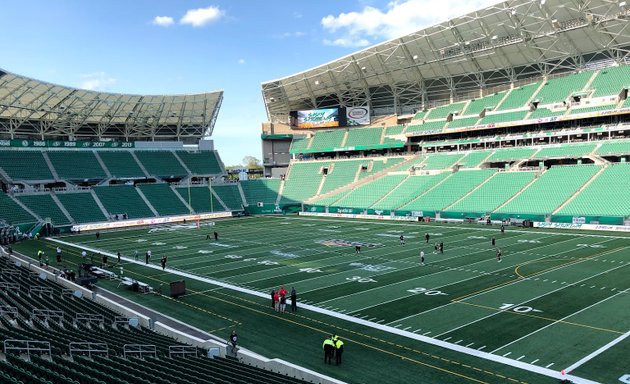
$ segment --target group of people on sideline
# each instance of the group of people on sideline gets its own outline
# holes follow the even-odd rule
[[[278,312],[285,312],[286,307],[286,303],[288,291],[282,286],[278,290],[272,289],[271,294],[271,305],[274,310]],[[297,292],[293,286],[290,293],[291,307],[291,312],[297,312]]]
[[[324,355],[324,363],[331,364],[333,356],[335,359],[336,365],[342,364],[342,356],[344,349],[344,344],[342,340],[336,335],[331,335],[331,337],[325,339],[323,343]]]

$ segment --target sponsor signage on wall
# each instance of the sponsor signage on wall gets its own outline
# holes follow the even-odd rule
[[[339,127],[339,108],[329,108],[327,109],[307,110],[297,111],[297,128],[314,128],[335,127]]]
[[[370,123],[370,112],[369,107],[347,107],[346,110],[346,123],[348,126],[369,125]]]

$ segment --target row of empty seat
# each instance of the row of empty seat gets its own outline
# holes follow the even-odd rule
[[[64,180],[98,180],[105,179],[110,176],[114,178],[175,177],[182,177],[190,174],[197,175],[216,175],[224,173],[218,155],[215,151],[200,151],[196,152],[163,150],[159,151],[140,151],[118,150],[114,151],[100,150],[63,150],[55,151],[25,150],[0,150],[0,167],[12,180],[43,181],[55,180],[55,173],[58,179]]]
[[[3,383],[139,383],[144,384],[155,383],[166,384],[183,380],[193,383],[264,383],[287,384],[303,382],[287,376],[242,364],[234,359],[217,357],[209,358],[206,350],[187,346],[190,352],[196,351],[198,356],[178,357],[169,357],[169,347],[174,346],[184,346],[181,342],[142,327],[135,327],[120,321],[119,314],[84,297],[77,297],[60,285],[42,278],[23,267],[14,265],[7,258],[0,258],[0,281],[11,287],[0,292],[0,303],[6,312],[0,317],[0,341],[19,348],[27,342],[36,343],[43,348],[39,350],[7,349],[0,362],[0,377]],[[148,353],[141,357],[136,354],[125,354],[125,347],[134,345],[150,346],[154,353]],[[69,354],[70,343],[94,343],[91,351],[76,349]],[[106,349],[95,348],[95,344],[104,345]],[[34,315],[38,310],[41,315]]]

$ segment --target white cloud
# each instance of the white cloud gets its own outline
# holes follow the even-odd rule
[[[344,46],[362,46],[369,45],[372,40],[390,39],[404,35],[452,18],[465,14],[496,3],[496,0],[396,0],[389,3],[384,10],[370,6],[366,6],[360,11],[354,11],[337,15],[329,15],[321,19],[322,26],[328,33],[342,35],[338,38],[325,40],[324,44]]]
[[[347,37],[342,38],[338,38],[333,40],[326,39],[322,40],[325,45],[345,47],[364,47],[369,45],[371,43],[367,39],[361,38]]]
[[[108,88],[116,83],[117,79],[109,76],[104,72],[94,72],[96,73],[84,74],[78,75],[82,79],[78,87],[82,89],[99,91],[108,89]]]
[[[238,64],[242,64],[241,65],[245,64],[245,59],[242,58],[238,60]]]
[[[302,37],[306,35],[306,33],[301,31],[297,31],[293,32],[287,32],[280,34],[273,35],[274,38],[279,39],[294,38],[298,38]]]
[[[168,16],[157,16],[153,19],[152,24],[157,26],[166,27],[170,26],[174,24],[174,20],[172,17]]]
[[[184,24],[188,24],[194,27],[201,27],[218,20],[224,16],[225,12],[218,7],[214,6],[210,6],[206,8],[191,9],[187,11],[185,15],[181,18],[180,23]]]

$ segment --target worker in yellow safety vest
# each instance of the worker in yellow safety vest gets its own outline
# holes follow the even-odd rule
[[[336,337],[335,345],[336,353],[336,365],[337,365],[341,364],[342,360],[342,356],[344,348],[344,344],[342,340],[337,336]]]
[[[333,342],[332,337],[330,338],[326,338],[323,343],[324,355],[324,362],[330,364],[331,364],[333,352],[336,347],[335,348],[335,343]]]

